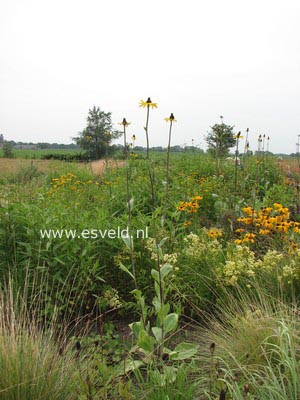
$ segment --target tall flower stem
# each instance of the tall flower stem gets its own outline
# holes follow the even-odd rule
[[[238,169],[238,155],[239,155],[238,151],[239,141],[241,134],[241,132],[240,131],[237,135],[236,139],[236,143],[235,160],[235,167],[234,184],[234,196],[233,209],[235,212],[236,205],[237,187]]]
[[[164,289],[163,285],[163,281],[161,273],[161,264],[163,261],[160,257],[159,245],[156,218],[155,210],[156,210],[155,182],[154,176],[154,172],[151,168],[150,160],[148,160],[148,170],[150,181],[150,185],[152,204],[152,216],[153,234],[155,242],[156,251],[157,259],[157,264],[156,264],[159,277],[159,286],[160,300],[159,298],[161,309],[163,309],[165,302]],[[158,348],[158,357],[162,358],[163,350],[164,336],[165,336],[163,319],[161,325],[161,344]]]
[[[147,158],[149,161],[149,140],[148,129],[149,119],[149,115],[150,107],[148,103],[147,107],[147,111],[146,124],[145,129],[146,135],[146,139],[147,145],[146,143],[147,148],[146,146],[147,152]]]
[[[298,171],[298,175],[296,183],[297,201],[297,213],[299,213],[300,211],[300,185],[299,181],[300,171],[300,135],[298,135],[298,139],[296,144],[297,148],[297,155]]]
[[[149,115],[150,107],[153,108],[157,108],[157,104],[152,102],[150,98],[149,96],[146,102],[142,100],[140,102],[140,107],[147,108],[147,113],[146,124],[145,128],[144,128],[146,132],[147,150],[147,158],[149,161],[149,137],[148,133]]]
[[[162,221],[162,225],[164,225],[166,220],[167,207],[168,203],[169,185],[169,173],[170,155],[171,137],[173,122],[175,121],[174,116],[175,115],[171,114],[170,118],[166,118],[166,122],[170,122],[169,130],[168,143],[167,151],[166,166],[166,180],[165,201],[163,217]]]
[[[252,208],[255,209],[256,203],[256,193],[259,185],[260,175],[260,165],[262,161],[261,160],[261,150],[262,136],[260,133],[258,140],[258,149],[257,153],[258,155],[256,158],[256,172],[255,181],[253,187],[253,201]]]
[[[249,128],[247,128],[246,131],[245,145],[244,148],[244,158],[245,158],[248,151],[247,145],[248,147],[248,142]]]
[[[247,173],[248,161],[248,156],[249,144],[248,140],[249,134],[249,128],[247,128],[246,131],[245,143],[243,157],[243,175],[244,179]]]
[[[159,280],[159,301],[162,310],[165,302],[164,296],[164,292],[163,281],[161,273],[161,262],[164,260],[161,260],[159,248],[158,235],[156,220],[156,203],[155,186],[154,171],[151,166],[151,163],[149,155],[149,134],[148,130],[149,124],[149,115],[150,107],[155,108],[157,107],[156,103],[152,103],[149,97],[146,102],[141,101],[140,106],[147,108],[147,112],[145,129],[147,142],[147,164],[150,183],[152,214],[153,235],[154,237],[156,250],[157,260],[157,268]],[[164,324],[162,320],[161,327],[161,343],[158,347],[158,357],[161,358],[163,353],[163,346],[165,334],[164,329]]]
[[[265,140],[266,136],[264,133],[263,137],[262,146],[262,153],[263,169],[263,178],[265,175]]]
[[[297,148],[297,159],[298,165],[299,175],[300,173],[300,135],[298,135]]]
[[[133,245],[132,227],[131,206],[131,202],[129,186],[129,179],[128,156],[127,146],[126,131],[126,127],[130,124],[126,121],[125,117],[121,124],[123,127],[124,149],[125,160],[126,188],[127,205],[128,217],[128,223],[129,243],[130,257],[132,269],[132,273],[134,278],[134,283],[136,290],[137,288],[136,274],[135,267],[135,263]]]
[[[269,146],[270,138],[268,135],[267,140],[267,146],[266,155],[266,159],[268,159],[269,153]]]
[[[119,124],[123,126],[124,150],[125,160],[126,190],[128,221],[129,246],[131,264],[132,270],[132,275],[136,291],[138,288],[136,276],[135,264],[134,251],[133,239],[132,230],[131,204],[130,192],[129,187],[129,179],[128,156],[128,151],[126,133],[126,128],[130,123],[126,121],[126,118],[123,118],[123,121]],[[141,321],[144,328],[145,328],[146,324],[144,315],[141,304],[140,306],[141,316]]]

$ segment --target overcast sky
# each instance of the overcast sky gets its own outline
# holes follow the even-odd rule
[[[256,150],[258,134],[270,135],[270,151],[295,153],[300,124],[300,0],[294,0],[204,0],[154,0],[150,1],[132,0],[0,0],[0,132],[9,140],[21,141],[70,143],[72,137],[85,128],[88,109],[95,105],[106,111],[111,111],[115,128],[124,116],[132,122],[129,133],[137,136],[137,145],[145,145],[145,110],[138,107],[139,101],[148,97],[158,104],[158,109],[151,111],[150,130],[150,145],[167,145],[168,126],[163,119],[173,113],[178,121],[174,128],[173,144],[191,144],[192,140],[203,148],[208,127],[220,121],[219,116],[224,115],[224,122],[235,126],[236,131],[250,129],[250,147]]]

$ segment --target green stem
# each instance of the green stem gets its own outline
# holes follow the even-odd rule
[[[236,149],[235,160],[235,168],[234,185],[234,198],[233,209],[235,212],[236,204],[237,186],[238,168],[237,160],[238,156],[238,149],[239,139],[237,139]]]
[[[166,184],[165,199],[164,212],[163,216],[162,225],[164,225],[166,220],[167,206],[168,202],[168,198],[169,180],[169,169],[170,151],[171,137],[172,127],[173,121],[171,120],[170,122],[169,135],[167,152],[166,167]]]
[[[151,106],[147,105],[147,112],[146,125],[145,129],[146,133],[147,149],[147,158],[149,161],[149,142],[148,131],[149,117],[149,113],[150,107]]]
[[[148,133],[149,117],[149,110],[150,106],[148,104],[147,109],[147,114],[145,130],[146,131],[147,147],[147,152],[148,170],[150,183],[152,210],[153,236],[154,235],[156,249],[157,255],[157,269],[159,276],[159,285],[160,297],[161,309],[164,305],[164,297],[163,282],[161,274],[160,267],[161,262],[159,252],[159,247],[156,220],[155,212],[156,204],[155,189],[154,174],[152,170],[149,155],[149,137]],[[158,349],[158,355],[161,359],[163,353],[164,331],[163,320],[162,322],[161,328],[162,330],[162,343]]]
[[[123,128],[124,144],[125,158],[126,180],[126,193],[127,197],[128,217],[128,225],[129,237],[130,255],[133,277],[134,275],[134,280],[135,288],[137,288],[136,275],[135,268],[135,264],[133,248],[132,231],[131,207],[130,199],[129,182],[128,160],[128,154],[126,144],[126,126],[124,123]]]

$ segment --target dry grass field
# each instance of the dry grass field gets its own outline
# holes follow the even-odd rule
[[[19,158],[10,159],[4,158],[0,158],[0,176],[8,176],[20,172],[22,169],[27,168],[31,165],[34,165],[39,171],[44,172],[49,172],[53,171],[62,166],[63,162],[62,161],[46,160],[31,160]],[[92,162],[88,164],[82,163],[76,163],[77,167],[89,170],[96,175],[101,175],[106,167],[106,160],[98,160]],[[108,160],[108,167],[113,168],[120,167],[124,165],[123,161]],[[68,169],[72,163],[67,163]]]
[[[90,163],[90,167],[92,172],[97,175],[101,175],[106,168],[106,160],[98,160]],[[111,160],[112,159],[108,160],[108,167],[111,168],[115,168],[120,167],[125,165],[124,162],[125,161]]]
[[[34,164],[39,170],[43,172],[49,170],[50,167],[51,169],[51,161],[45,160],[37,160],[31,161],[33,160],[19,159],[12,159],[0,158],[0,174],[1,176],[5,176],[16,173],[22,169],[28,167],[32,164]]]

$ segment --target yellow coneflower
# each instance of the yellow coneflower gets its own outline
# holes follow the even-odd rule
[[[235,244],[240,245],[244,242],[240,239],[236,239],[234,242]]]
[[[296,251],[298,247],[296,243],[294,242],[292,242],[291,245],[291,249],[292,251]]]
[[[300,233],[300,231],[299,227],[295,226],[293,229],[294,232],[296,233]]]
[[[127,122],[126,118],[123,118],[122,122],[118,123],[120,124],[118,125],[127,126],[131,124],[131,122]]]
[[[266,229],[260,229],[259,232],[259,234],[264,235],[269,235],[270,234],[270,230]]]
[[[239,131],[235,136],[234,134],[234,139],[242,139],[243,137],[242,135],[241,137],[241,132]]]
[[[157,108],[157,103],[152,102],[150,98],[149,96],[146,102],[142,100],[140,100],[140,102],[139,106],[143,108],[149,107],[153,108]]]
[[[174,116],[172,112],[169,118],[167,118],[163,119],[167,122],[177,122],[177,121]]]
[[[191,221],[186,221],[183,223],[183,227],[184,225],[186,227],[191,225]]]
[[[219,229],[215,228],[211,228],[208,233],[209,237],[214,239],[222,236],[222,231]]]
[[[195,195],[197,196],[194,196],[190,199],[194,200],[199,201],[203,200],[203,196]]]

